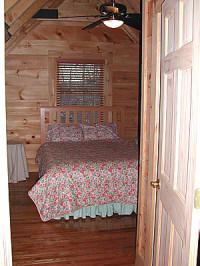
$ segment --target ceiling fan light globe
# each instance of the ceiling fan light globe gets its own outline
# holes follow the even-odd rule
[[[104,21],[103,20],[104,25],[111,28],[117,28],[123,25],[124,22],[121,20],[113,19],[109,19]]]

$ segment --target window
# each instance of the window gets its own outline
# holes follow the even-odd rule
[[[56,84],[56,102],[57,106],[100,106],[104,104],[104,60],[92,60],[88,61],[84,60],[67,60],[63,59],[61,60],[57,60],[57,71],[56,75],[57,79]]]

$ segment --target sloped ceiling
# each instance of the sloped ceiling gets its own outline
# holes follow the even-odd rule
[[[98,9],[101,4],[110,1],[98,0],[50,0],[5,0],[5,19],[6,31],[5,29],[6,37],[5,35],[6,43],[6,53],[11,49],[28,34],[28,32],[37,26],[42,20],[32,19],[32,17],[39,9],[44,8],[46,9],[51,8],[58,8],[59,17],[70,16],[80,16],[95,15],[99,15]],[[120,0],[116,2],[126,5],[128,13],[140,13],[140,0]],[[139,41],[139,36],[138,31],[123,24],[122,28],[129,37],[133,42],[138,43]],[[85,26],[96,20],[94,19],[90,18],[86,18],[76,19],[78,18],[68,20],[69,23],[74,24],[78,23],[83,26]]]

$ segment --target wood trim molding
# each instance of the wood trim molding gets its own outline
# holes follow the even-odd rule
[[[48,94],[48,98],[49,106],[55,106],[56,104],[56,96],[55,98],[56,84],[55,78],[56,76],[56,58],[54,57],[49,56],[48,59],[48,89],[49,93]]]
[[[142,28],[143,26],[142,35],[142,80],[141,105],[141,118],[140,141],[140,160],[139,179],[138,208],[137,234],[136,249],[136,265],[140,265],[142,266],[151,264],[145,262],[145,257],[146,249],[151,248],[146,245],[147,238],[146,227],[147,212],[146,208],[147,198],[146,191],[147,193],[148,177],[148,164],[149,160],[148,156],[149,144],[149,105],[150,105],[149,101],[150,78],[151,74],[149,68],[149,64],[151,64],[151,54],[149,50],[149,45],[151,45],[151,37],[149,36],[151,31],[151,25],[148,24],[151,23],[151,14],[152,2],[147,1],[143,0],[143,13],[142,20],[143,18]]]
[[[162,5],[165,0],[156,0],[155,3],[155,9],[157,12],[161,12]]]
[[[147,205],[147,216],[150,217],[150,223],[146,223],[146,246],[150,248],[145,248],[145,263],[149,264],[152,263],[153,257],[153,252],[154,236],[155,214],[156,192],[150,185],[150,182],[157,180],[157,173],[158,151],[158,146],[159,124],[159,112],[160,90],[160,56],[161,50],[160,52],[161,34],[161,14],[153,5],[152,16],[152,43],[151,52],[152,56],[151,63],[151,77],[150,100],[150,120],[153,123],[150,123],[149,136],[150,141],[149,142],[149,152],[148,159],[149,157],[148,170],[148,176],[147,197],[148,198]]]
[[[104,94],[105,100],[104,104],[107,106],[112,106],[112,73],[113,57],[113,53],[111,52],[109,53],[107,53],[105,57],[105,89]]]
[[[113,55],[111,52],[102,54],[96,53],[88,54],[66,53],[54,51],[49,51],[48,54],[48,70],[49,76],[48,80],[49,100],[49,106],[56,106],[56,96],[55,98],[56,92],[55,76],[56,70],[56,60],[59,59],[67,59],[65,58],[76,60],[80,59],[81,60],[87,59],[104,60],[105,62],[105,75],[104,79],[105,83],[105,91],[104,93],[105,99],[104,101],[106,106],[112,106],[112,71]]]
[[[192,77],[193,81],[192,81],[195,85],[196,83],[196,88],[199,88],[199,79],[200,59],[199,61],[200,55],[200,48],[199,50],[200,42],[200,18],[199,14],[200,10],[200,1],[198,0],[194,0],[194,21],[195,29],[193,35],[193,65],[194,67]],[[191,231],[189,259],[189,265],[196,265],[196,256],[197,248],[199,237],[199,210],[197,209],[193,209],[192,218]],[[198,129],[197,130],[197,152],[196,156],[197,160],[198,161],[200,157],[200,135],[199,122],[197,122],[193,123],[196,124]],[[199,181],[200,167],[198,162],[196,168],[195,189],[196,189],[200,187],[200,179]],[[194,118],[195,122],[196,121],[200,110],[199,104],[196,105],[196,110],[193,111],[196,115]],[[200,96],[199,95],[199,90],[197,89],[193,99],[198,103],[200,102],[197,100]],[[193,207],[192,205],[191,208]]]
[[[0,136],[1,158],[1,168],[0,191],[0,211],[1,215],[0,224],[0,265],[12,266],[12,254],[11,239],[10,224],[9,201],[8,181],[7,158],[7,147],[6,124],[6,115],[5,96],[6,92],[5,87],[5,59],[4,48],[1,52],[0,57],[1,63],[0,68],[1,78],[0,82],[1,86],[0,95],[0,113],[1,127]],[[3,11],[4,1],[0,1],[0,15],[2,22],[0,26],[0,41],[1,47],[4,47],[4,24],[3,22],[4,16]]]

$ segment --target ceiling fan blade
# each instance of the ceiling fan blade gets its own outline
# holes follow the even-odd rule
[[[134,28],[141,31],[142,29],[142,15],[138,13],[132,13],[134,14],[129,13],[131,14],[126,14],[126,16],[124,17],[122,17],[122,20],[125,22],[123,23]]]
[[[103,22],[103,21],[107,19],[108,18],[103,18],[99,20],[95,22],[94,22],[83,28],[82,29],[82,30],[86,30],[91,29],[97,26]]]
[[[58,19],[58,9],[39,9],[32,17],[32,18],[41,19]]]
[[[34,14],[32,18],[39,19],[63,19],[67,18],[65,19],[76,18],[95,18],[106,17],[103,15],[95,15],[79,16],[69,16],[59,17],[58,14],[58,9],[41,9],[39,10]]]
[[[73,18],[95,18],[104,17],[106,16],[98,15],[89,15],[85,16],[68,16],[60,17],[58,18],[64,19],[65,18],[67,19],[70,18],[68,19]]]

